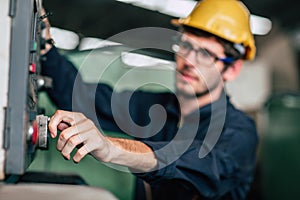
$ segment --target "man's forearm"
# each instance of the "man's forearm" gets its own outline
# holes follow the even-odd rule
[[[108,140],[112,143],[115,148],[112,148],[111,152],[111,158],[109,162],[129,167],[132,169],[137,170],[134,172],[145,172],[149,171],[154,168],[157,164],[157,160],[154,153],[150,147],[143,143],[142,142],[133,140],[118,138],[107,137]]]

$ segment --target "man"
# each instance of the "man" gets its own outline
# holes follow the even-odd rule
[[[168,93],[154,93],[138,91],[133,92],[127,91],[116,93],[107,85],[98,83],[95,95],[88,94],[94,86],[84,83],[71,63],[57,53],[55,47],[51,48],[45,55],[45,60],[43,64],[43,74],[53,78],[53,88],[48,90],[50,96],[60,109],[51,118],[49,125],[51,136],[55,138],[60,130],[57,147],[64,157],[79,162],[85,155],[90,154],[100,161],[127,166],[138,178],[138,189],[142,180],[147,183],[146,194],[154,199],[245,199],[251,183],[255,164],[255,158],[257,142],[257,135],[254,122],[242,112],[234,108],[225,93],[223,82],[234,80],[238,76],[242,66],[242,60],[250,60],[254,58],[255,52],[254,40],[250,30],[248,9],[238,0],[204,0],[199,2],[191,14],[186,18],[173,22],[180,27],[182,34],[174,48],[176,52],[176,94]],[[136,140],[109,137],[102,134],[101,130],[88,118],[80,112],[71,112],[73,103],[82,108],[90,106],[85,102],[94,102],[96,112],[101,129],[124,132],[136,136]],[[145,197],[142,189],[138,191],[136,199],[141,199]],[[72,96],[73,89],[80,92],[80,96]],[[76,153],[72,159],[70,154],[74,148],[78,148]],[[157,103],[163,107],[163,111],[156,107]],[[129,105],[123,103],[130,98]]]

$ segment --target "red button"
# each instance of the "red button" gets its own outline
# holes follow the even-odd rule
[[[36,121],[33,121],[32,123],[33,131],[31,139],[32,144],[36,145],[35,144],[37,143],[38,139],[38,126]]]
[[[29,65],[29,72],[32,73],[36,73],[36,64],[33,63]]]

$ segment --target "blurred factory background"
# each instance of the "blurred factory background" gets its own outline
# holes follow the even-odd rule
[[[300,67],[300,1],[292,0],[281,1],[277,0],[263,0],[257,1],[243,0],[244,4],[248,7],[252,15],[252,28],[257,43],[257,55],[255,60],[251,62],[246,62],[240,78],[227,86],[228,92],[232,97],[232,101],[240,108],[253,116],[257,123],[261,141],[258,152],[257,171],[248,200],[277,199],[300,199],[300,193],[298,188],[300,184],[300,127],[299,123],[300,113],[299,71]],[[172,41],[168,34],[164,35],[149,35],[140,31],[147,27],[164,28],[171,31],[171,36],[177,29],[169,22],[174,18],[185,16],[192,8],[196,1],[188,0],[117,0],[44,0],[43,5],[46,11],[53,13],[49,18],[52,27],[51,32],[58,48],[80,69],[85,81],[92,82],[99,81],[99,74],[103,75],[101,79],[115,85],[123,74],[136,67],[144,66],[145,58],[148,63],[147,68],[140,68],[140,70],[147,70],[147,76],[165,77],[171,72],[157,68],[161,65],[173,66],[173,54],[171,48]],[[89,185],[103,188],[111,191],[118,199],[133,199],[134,177],[124,169],[120,169],[102,164],[89,157],[85,158],[81,163],[75,164],[65,161],[55,149],[55,141],[50,141],[49,151],[38,151],[35,159],[27,171],[35,172],[40,171],[53,172],[61,174],[77,174]],[[153,49],[149,52],[141,52],[143,56],[134,55],[125,57],[123,53],[128,50],[122,45],[131,48],[140,48],[150,43],[152,39],[157,42],[158,38],[163,46],[169,46],[170,50]],[[45,93],[41,93],[39,105],[45,109],[46,115],[50,116],[56,109]],[[133,82],[143,78],[133,73],[129,77],[127,82],[119,86],[120,88],[135,87]],[[117,37],[124,32],[132,37]],[[169,82],[169,88],[172,88],[172,78]],[[161,89],[153,86],[145,89]],[[99,68],[99,61],[105,67]],[[143,28],[136,32],[137,28]]]
[[[65,48],[84,48],[82,43],[86,44],[87,38],[108,39],[119,33],[136,28],[145,27],[161,27],[173,30],[177,30],[175,26],[171,25],[170,20],[179,16],[186,16],[196,2],[197,1],[185,0],[172,0],[160,1],[154,0],[150,1],[136,0],[121,0],[117,1],[107,0],[88,0],[83,2],[79,0],[65,0],[63,4],[60,0],[44,0],[44,7],[53,14],[50,18],[52,26],[63,29],[72,31],[77,34],[78,38],[75,38],[71,46]],[[253,28],[256,34],[256,38],[258,50],[256,62],[260,62],[267,67],[271,76],[270,78],[271,84],[269,88],[271,92],[292,91],[298,90],[299,81],[298,76],[299,55],[300,43],[300,15],[298,11],[300,2],[293,0],[288,0],[283,3],[269,0],[256,1],[244,0],[245,5],[248,7],[252,14],[256,16],[265,17],[265,19],[255,21]],[[143,43],[137,35],[130,40],[122,41],[116,41],[126,43],[132,46]],[[167,39],[161,42],[169,42]],[[61,40],[66,42],[66,39]],[[271,24],[267,20],[270,20]]]

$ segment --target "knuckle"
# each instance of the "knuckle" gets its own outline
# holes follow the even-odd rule
[[[92,120],[89,119],[88,118],[86,123],[90,126],[94,126],[94,124]]]
[[[85,115],[83,113],[79,113],[79,115],[81,118],[85,118]]]
[[[55,113],[55,115],[60,115],[64,112],[61,110],[57,110]]]
[[[94,129],[92,129],[88,132],[92,135],[94,135],[97,131]]]
[[[101,159],[102,161],[107,163],[111,161],[111,160],[108,155],[104,154],[103,155]]]
[[[66,134],[65,133],[61,133],[59,137],[60,140],[65,141],[67,140]]]
[[[78,149],[77,154],[76,152],[76,157],[80,159],[82,159],[85,155],[89,153],[87,149],[83,147],[83,148]]]
[[[77,145],[77,141],[76,137],[71,137],[68,141],[68,145],[71,147],[75,147]]]
[[[85,118],[85,115],[84,114],[80,112],[76,112],[75,115],[80,119]]]
[[[72,126],[68,127],[68,132],[71,133],[75,133],[75,132],[77,129],[77,125]]]

